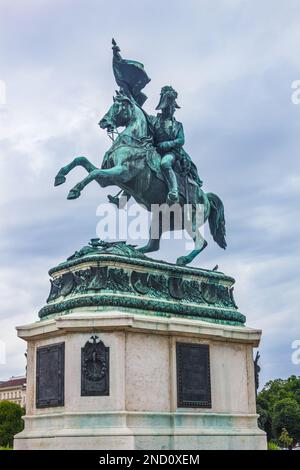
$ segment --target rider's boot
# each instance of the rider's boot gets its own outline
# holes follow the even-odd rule
[[[174,204],[179,202],[179,194],[177,180],[175,173],[172,169],[173,168],[161,168],[163,169],[163,173],[165,177],[167,184],[168,187],[167,204],[170,205]]]

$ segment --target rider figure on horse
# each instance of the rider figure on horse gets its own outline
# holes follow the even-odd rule
[[[164,86],[161,90],[159,105],[155,109],[161,111],[155,116],[149,116],[153,134],[154,142],[157,151],[161,156],[161,169],[168,186],[167,204],[173,204],[179,202],[179,194],[176,174],[174,170],[180,171],[180,174],[187,174],[200,188],[203,184],[198,175],[197,168],[183,148],[184,142],[184,137],[183,124],[175,120],[174,113],[179,107],[176,101],[178,94],[171,86]]]
[[[203,183],[199,177],[196,165],[192,161],[190,157],[183,148],[184,142],[184,136],[183,125],[175,119],[174,114],[179,107],[176,101],[178,94],[171,86],[165,86],[161,89],[160,100],[156,110],[161,111],[155,116],[149,116],[144,112],[147,117],[153,139],[153,143],[161,158],[160,162],[161,170],[168,187],[167,203],[170,205],[179,202],[179,191],[176,173],[182,175],[186,175],[186,185],[188,178],[198,186],[201,187]],[[116,81],[119,86],[122,93],[129,96],[141,109],[147,97],[141,90],[149,83],[150,79],[146,73],[143,64],[131,60],[123,59],[120,54],[120,49],[113,38],[113,70]],[[119,196],[122,192],[122,198],[126,201],[131,197],[127,191],[120,191],[117,196],[108,196],[109,201],[119,206],[120,200]]]

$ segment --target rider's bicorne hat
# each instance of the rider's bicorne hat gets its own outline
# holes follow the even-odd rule
[[[179,109],[180,107],[176,102],[177,96],[178,98],[178,93],[171,87],[173,86],[163,86],[161,90],[159,103],[156,108],[156,110],[161,110],[168,106],[171,100],[175,103],[175,108]]]

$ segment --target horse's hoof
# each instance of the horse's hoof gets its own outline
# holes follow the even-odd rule
[[[179,257],[176,262],[176,264],[180,266],[184,266],[189,263],[189,259],[185,256],[181,256],[183,257]]]
[[[138,251],[141,253],[147,253],[154,252],[159,250],[159,241],[157,240],[152,240],[152,243],[148,243],[147,245],[137,248],[137,252]]]
[[[147,253],[148,251],[148,246],[146,245],[147,246],[143,246],[136,249],[138,251],[141,253]]]
[[[57,175],[55,178],[54,186],[58,186],[64,183],[65,183],[66,179],[65,176],[61,175]]]
[[[67,198],[68,199],[70,200],[77,199],[80,195],[81,194],[79,190],[73,189],[71,190],[70,191],[68,195]]]

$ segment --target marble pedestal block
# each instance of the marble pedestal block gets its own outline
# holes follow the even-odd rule
[[[18,335],[27,342],[27,404],[24,430],[15,436],[14,449],[166,449],[266,449],[266,435],[257,427],[253,357],[253,348],[258,346],[261,332],[244,326],[245,317],[238,312],[231,292],[233,280],[223,274],[190,268],[181,268],[144,258],[140,261],[101,251],[97,253],[85,252],[52,270],[51,292],[46,306],[40,311],[40,320],[33,324],[17,327]],[[192,359],[180,365],[179,347],[192,345],[196,350],[207,354],[203,365]],[[193,393],[198,393],[199,387],[199,401],[193,401]],[[207,397],[202,401],[202,387]]]
[[[28,342],[27,406],[24,431],[15,437],[15,449],[215,449],[264,449],[266,445],[265,435],[257,426],[252,348],[258,344],[260,332],[244,327],[234,327],[184,319],[165,319],[116,311],[91,313],[87,312],[75,313],[62,317],[18,328],[18,335]],[[177,385],[176,346],[178,342],[209,345],[210,356],[211,408],[190,408],[178,407]],[[64,406],[36,408],[36,363],[37,347],[60,343],[65,343]],[[93,334],[97,335],[110,350],[109,377],[109,396],[81,396],[81,349]]]

